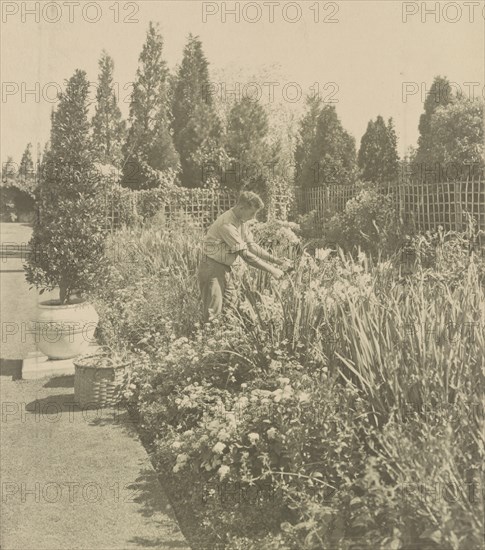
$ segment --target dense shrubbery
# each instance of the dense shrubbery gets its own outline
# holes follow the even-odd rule
[[[35,202],[30,193],[20,188],[14,184],[0,187],[0,222],[15,222],[17,221],[28,222],[34,220]]]
[[[329,240],[337,243],[346,250],[350,251],[354,248],[360,247],[377,258],[379,250],[386,255],[395,250],[400,241],[402,230],[391,196],[382,195],[372,184],[364,183],[361,187],[356,197],[348,201],[344,211],[333,216],[324,226],[325,234]]]
[[[230,550],[369,548],[464,549],[480,547],[484,508],[478,486],[483,460],[483,375],[485,298],[483,290],[484,261],[480,257],[470,258],[464,240],[451,234],[410,241],[409,246],[414,252],[410,269],[404,277],[400,254],[378,263],[360,252],[355,258],[321,249],[314,259],[301,251],[293,237],[297,228],[288,224],[256,225],[253,233],[263,237],[278,228],[279,245],[292,245],[297,269],[293,275],[277,283],[250,269],[241,270],[238,313],[217,323],[201,326],[196,271],[199,254],[200,231],[194,228],[171,233],[158,227],[155,219],[151,226],[114,234],[110,249],[124,251],[125,257],[112,260],[113,277],[98,297],[101,340],[114,346],[129,346],[137,357],[124,391],[125,403],[139,416],[143,431],[149,435],[157,467],[168,475],[201,526],[196,535],[213,547],[218,542]]]

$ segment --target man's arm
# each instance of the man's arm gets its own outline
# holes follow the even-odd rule
[[[243,240],[247,243],[248,249],[251,253],[259,258],[264,261],[273,263],[277,265],[282,265],[284,262],[270,253],[266,250],[259,246],[255,240],[249,225],[247,221],[243,226]]]
[[[248,250],[253,254],[264,261],[271,262],[277,265],[283,265],[284,261],[274,256],[270,253],[261,247],[254,241],[248,241]]]
[[[284,274],[281,270],[271,265],[253,253],[248,249],[239,252],[239,255],[250,265],[254,267],[262,270],[268,272],[277,278],[279,278]]]
[[[229,246],[231,250],[231,253],[240,255],[249,265],[270,273],[272,275],[277,278],[281,278],[284,273],[279,269],[271,265],[250,251],[248,244],[245,240],[243,240],[235,227],[229,224],[225,224],[220,229],[220,234],[223,239]]]

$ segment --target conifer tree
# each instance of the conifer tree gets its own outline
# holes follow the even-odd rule
[[[397,136],[392,117],[389,117],[387,125],[388,145],[384,160],[385,166],[384,179],[385,181],[394,182],[399,179],[400,159],[397,147]]]
[[[352,182],[355,178],[356,166],[355,139],[344,130],[333,105],[326,105],[322,107],[319,98],[309,98],[307,112],[300,125],[299,134],[299,144],[295,152],[295,162],[297,170],[295,181],[302,187],[314,187],[329,184],[344,184]]]
[[[147,175],[154,170],[161,171],[179,171],[179,160],[169,128],[168,88],[168,69],[162,57],[163,49],[163,39],[160,33],[158,24],[150,22],[145,43],[139,58],[139,65],[131,99],[129,120],[130,126],[126,143],[123,151],[124,157],[122,185],[135,189],[142,189],[154,186],[153,180],[149,180]]]
[[[174,83],[173,92],[173,120],[174,142],[180,157],[182,184],[187,187],[195,187],[201,185],[203,170],[203,163],[209,161],[219,146],[222,132],[221,124],[217,116],[210,91],[210,85],[208,63],[202,49],[202,44],[198,37],[190,34],[184,50],[183,58]]]
[[[92,120],[93,132],[92,138],[93,144],[93,150],[96,159],[103,164],[111,164],[117,167],[121,167],[122,157],[122,148],[125,138],[126,124],[122,117],[113,85],[113,79],[114,61],[104,49],[98,64],[100,71],[98,79],[98,84],[96,100],[95,114]]]
[[[397,137],[394,128],[392,118],[389,119],[387,127],[382,116],[378,115],[375,122],[369,121],[367,129],[361,140],[361,144],[358,155],[358,164],[361,171],[361,176],[363,180],[373,182],[387,182],[396,181],[399,171],[399,157],[397,151]]]
[[[267,197],[267,187],[268,177],[272,156],[272,152],[267,141],[269,127],[267,114],[261,105],[248,97],[243,97],[241,101],[236,102],[229,113],[226,140],[226,150],[230,160],[224,174],[223,183],[228,186],[238,190],[245,188],[260,193],[263,197]]]
[[[6,162],[3,163],[2,170],[2,184],[10,184],[15,178],[17,172],[16,169],[16,165],[14,161],[12,156],[8,155]]]
[[[20,162],[19,171],[19,176],[21,180],[25,182],[25,181],[34,179],[34,164],[32,156],[32,143],[28,143],[25,149]]]
[[[317,144],[317,129],[318,121],[322,108],[322,101],[317,95],[307,96],[306,104],[307,110],[301,121],[297,138],[297,145],[295,151],[295,182],[298,187],[312,187],[317,185],[315,168],[319,160],[319,156]]]
[[[43,291],[59,287],[61,304],[68,303],[74,291],[88,291],[96,286],[106,269],[104,250],[105,239],[104,214],[101,207],[99,181],[94,167],[90,136],[90,126],[88,118],[88,84],[85,71],[77,70],[67,83],[65,92],[60,95],[58,106],[52,117],[51,146],[44,163],[45,167],[35,194],[39,214],[34,224],[30,247],[35,252],[29,256],[28,264],[25,268],[27,281]]]
[[[418,149],[416,159],[416,163],[428,163],[433,161],[429,156],[430,140],[432,140],[431,127],[431,120],[433,115],[439,107],[446,106],[452,102],[454,95],[447,77],[436,76],[424,102],[424,113],[420,116],[419,127]]]

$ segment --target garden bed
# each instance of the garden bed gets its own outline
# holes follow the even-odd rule
[[[125,258],[112,262],[110,283],[97,296],[101,343],[129,347],[137,355],[124,390],[124,401],[138,417],[146,446],[170,493],[186,537],[208,547],[221,546],[232,550],[352,548],[479,548],[484,512],[477,485],[482,474],[483,378],[485,296],[483,289],[485,267],[481,258],[471,258],[459,241],[448,241],[438,255],[429,254],[428,246],[415,240],[416,260],[411,271],[403,275],[398,255],[377,262],[361,252],[353,258],[342,253],[306,255],[300,242],[294,252],[295,273],[277,283],[256,270],[242,269],[238,276],[239,314],[220,323],[201,325],[196,270],[199,257],[197,231],[173,234],[152,226],[112,236]],[[439,485],[441,498],[429,498],[430,490]]]

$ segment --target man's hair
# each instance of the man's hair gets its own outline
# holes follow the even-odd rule
[[[254,208],[260,209],[264,207],[264,204],[262,200],[256,193],[248,191],[244,191],[240,193],[237,202],[237,206],[245,208],[256,207]]]

